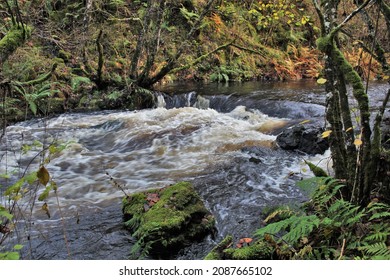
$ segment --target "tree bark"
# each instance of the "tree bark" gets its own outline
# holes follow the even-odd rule
[[[320,19],[322,35],[317,41],[318,49],[326,55],[325,66],[326,89],[329,99],[326,116],[332,131],[330,142],[336,178],[345,180],[348,187],[347,195],[354,203],[367,204],[370,198],[370,194],[376,179],[374,175],[377,169],[377,164],[379,157],[380,144],[379,127],[381,120],[381,113],[377,117],[374,129],[374,138],[372,139],[372,130],[370,126],[370,115],[369,100],[366,89],[363,84],[362,79],[345,58],[337,44],[337,35],[352,18],[360,12],[369,4],[374,2],[370,0],[362,1],[355,0],[359,6],[339,24],[335,24],[339,1],[326,1],[326,4],[321,8],[316,0],[312,0]],[[349,107],[346,86],[347,83],[351,85],[353,95],[358,104],[360,136],[357,138],[361,141],[356,142],[352,127],[352,119]],[[367,24],[372,23],[367,20]],[[385,100],[387,104],[388,97]]]

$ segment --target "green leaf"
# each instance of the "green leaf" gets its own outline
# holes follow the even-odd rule
[[[8,212],[10,211],[8,211],[2,207],[0,207],[0,217],[3,217],[9,220],[12,220],[13,216],[13,215]]]
[[[51,185],[47,186],[46,186],[45,190],[39,195],[38,200],[41,201],[42,201],[48,198],[50,190],[52,189]]]
[[[0,260],[19,260],[20,257],[18,252],[7,252],[3,253],[0,253]]]
[[[37,172],[33,172],[25,176],[25,179],[27,183],[31,185],[38,179],[37,174]]]
[[[28,101],[29,107],[33,114],[36,115],[37,113],[37,106],[35,102],[33,101]]]
[[[21,250],[24,246],[20,244],[16,244],[14,247],[14,250]]]
[[[16,182],[16,183],[9,187],[7,189],[4,193],[4,195],[9,196],[9,195],[18,193],[20,190],[25,181],[25,177],[23,177]]]

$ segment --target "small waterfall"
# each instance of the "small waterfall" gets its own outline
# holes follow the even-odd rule
[[[194,107],[198,108],[199,109],[206,109],[210,108],[210,100],[203,97],[199,95],[197,97],[197,101],[195,102]]]
[[[164,94],[158,93],[156,94],[157,102],[157,108],[166,108],[166,104],[165,99],[163,95]]]

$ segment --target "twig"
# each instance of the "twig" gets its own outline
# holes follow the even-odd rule
[[[343,256],[345,248],[346,240],[347,239],[343,239],[343,242],[339,258],[337,259],[340,260],[341,260]]]
[[[113,185],[116,187],[125,194],[126,198],[130,197],[129,196],[126,192],[123,186],[122,186],[107,172],[106,171],[106,175],[110,177],[109,178]]]

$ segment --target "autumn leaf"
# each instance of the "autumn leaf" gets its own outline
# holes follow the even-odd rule
[[[152,206],[160,200],[160,199],[157,193],[148,193],[147,198],[147,199],[149,206]]]
[[[308,123],[312,120],[304,120],[299,123],[299,124],[303,124]]]
[[[327,81],[327,79],[321,78],[320,77],[317,81],[317,83],[321,85],[326,83]]]
[[[332,130],[326,130],[328,131],[324,131],[322,134],[322,138],[326,138],[329,137],[329,136],[332,132]]]
[[[354,144],[357,148],[358,147],[362,145],[363,143],[361,139],[357,138],[356,140],[355,138]]]
[[[47,169],[43,166],[41,166],[41,167],[37,173],[37,176],[39,180],[39,182],[45,186],[46,186],[50,179],[50,175]]]
[[[346,129],[346,132],[348,132],[352,130],[354,128],[352,127],[348,127],[350,128]]]
[[[44,203],[42,206],[42,209],[47,215],[49,219],[51,217],[47,203]]]

